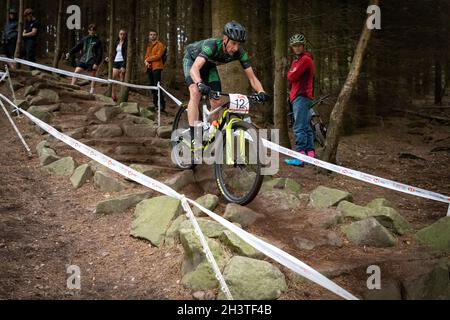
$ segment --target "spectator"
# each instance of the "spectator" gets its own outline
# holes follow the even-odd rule
[[[92,72],[92,76],[96,76],[98,68],[102,61],[103,51],[102,44],[96,33],[96,24],[90,24],[88,28],[88,36],[84,37],[75,47],[70,50],[65,59],[69,59],[71,55],[75,54],[81,51],[83,52],[78,65],[75,69],[74,73],[81,73],[87,71]],[[93,94],[95,93],[95,83],[96,82],[92,81],[91,86],[90,93]],[[74,76],[72,79],[72,85],[76,85],[76,79]]]
[[[39,30],[40,26],[38,21],[33,15],[33,11],[31,8],[27,8],[24,12],[25,23],[25,27],[22,35],[23,37],[23,48],[22,55],[25,60],[32,62],[36,62],[36,56],[37,42]],[[30,71],[34,69],[33,67],[30,67]]]
[[[10,58],[14,58],[15,48],[16,50],[16,44],[18,36],[18,28],[17,11],[15,8],[11,8],[9,12],[9,19],[4,28],[3,39],[5,53],[6,57]]]
[[[311,157],[315,157],[314,142],[314,137],[310,122],[311,118],[310,107],[313,97],[313,84],[315,68],[312,54],[305,50],[306,40],[304,34],[295,34],[289,39],[289,44],[295,57],[287,76],[291,87],[290,96],[290,102],[292,103],[294,115],[294,129],[296,150],[302,154],[306,154]],[[285,161],[288,165],[299,166],[303,166],[303,162],[296,158],[294,159],[286,159]]]
[[[165,48],[164,44],[158,40],[158,36],[156,31],[150,29],[149,36],[149,44],[148,42],[145,58],[145,65],[150,85],[153,86],[157,86],[158,82],[161,82],[161,74],[164,67],[163,59]],[[158,105],[158,90],[152,90],[153,98],[153,102],[156,108]],[[161,95],[161,112],[165,112],[165,102],[164,95]]]
[[[123,81],[125,74],[126,70],[127,52],[127,35],[126,30],[122,29],[119,31],[119,35],[114,47],[113,58],[114,56],[113,65],[113,79],[116,80]],[[115,86],[113,83],[112,88],[112,99],[117,103],[117,98]],[[105,60],[108,61],[109,57]]]

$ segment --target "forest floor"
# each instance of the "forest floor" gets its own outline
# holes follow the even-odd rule
[[[101,216],[94,213],[96,202],[112,196],[100,192],[90,183],[75,191],[68,180],[49,175],[42,169],[36,156],[29,159],[6,117],[2,114],[0,121],[1,152],[0,161],[0,299],[192,299],[192,293],[180,284],[183,251],[180,247],[154,248],[147,242],[130,237],[129,233],[133,215],[132,209],[122,214]],[[380,121],[379,125],[356,130],[353,134],[343,137],[338,152],[340,164],[346,167],[444,194],[450,194],[450,125],[399,114]],[[248,206],[265,216],[249,228],[249,232],[262,237],[333,279],[337,283],[360,298],[363,294],[367,278],[366,268],[373,263],[383,265],[383,271],[394,277],[409,271],[402,261],[427,261],[436,257],[417,243],[413,235],[401,236],[397,247],[379,249],[353,246],[346,240],[341,248],[323,246],[311,251],[303,251],[295,247],[293,235],[304,232],[305,224],[301,215],[294,216],[280,212],[272,212],[262,206],[257,199]],[[320,174],[312,165],[299,168],[286,167],[281,156],[279,173],[275,177],[292,178],[300,184],[303,193],[308,193],[321,185],[352,192],[354,203],[364,205],[375,198],[382,197],[388,199],[411,225],[415,231],[433,223],[446,215],[447,206],[441,203],[404,194],[368,184],[336,174]],[[338,299],[335,295],[315,284],[303,281],[298,282],[286,272],[289,288],[280,299]],[[81,290],[68,290],[66,283],[68,276],[66,272],[69,265],[78,265],[81,270]],[[16,118],[16,122],[33,150],[43,137],[32,132],[25,118]],[[181,192],[193,199],[205,193],[198,186],[190,185]],[[174,103],[168,103],[168,114],[163,116],[163,124],[170,124],[176,111]],[[131,100],[148,104],[151,98],[133,93]],[[216,212],[224,213],[225,204],[222,200]],[[67,151],[72,157],[84,159],[74,151]],[[147,190],[142,186],[133,185],[134,191]],[[0,86],[0,91],[7,93],[6,89]],[[178,91],[175,96],[185,98]],[[449,117],[450,113],[437,113]]]

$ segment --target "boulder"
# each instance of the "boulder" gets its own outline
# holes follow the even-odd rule
[[[149,165],[135,164],[131,164],[130,167],[131,168],[147,176],[155,179],[156,178],[160,177],[162,174],[161,168],[160,168],[156,166]]]
[[[125,113],[136,115],[139,115],[140,113],[138,103],[132,102],[122,102],[120,105],[120,109]]]
[[[364,220],[353,223],[347,226],[342,227],[342,230],[350,241],[360,246],[381,247],[389,247],[397,245],[397,239],[384,227],[374,218],[369,218]]]
[[[450,252],[450,216],[442,218],[433,224],[420,230],[416,235],[417,238],[420,242],[429,246],[436,250],[438,250],[446,252]]]
[[[59,176],[71,176],[75,170],[76,166],[77,168],[77,164],[75,161],[72,157],[67,157],[60,159],[44,167],[48,172]]]
[[[384,198],[376,198],[367,204],[366,207],[374,209],[374,208],[383,207],[389,207],[393,208],[393,206],[389,201]]]
[[[88,164],[83,164],[76,169],[70,179],[72,184],[75,189],[80,188],[89,179],[93,176],[93,172]]]
[[[218,196],[210,194],[207,194],[203,196],[196,199],[195,201],[202,206],[207,209],[213,211],[217,207],[219,200]],[[198,216],[205,215],[201,210],[194,206],[193,208],[193,212],[195,216]]]
[[[162,196],[146,200],[144,200],[137,205],[135,211],[135,217],[131,227],[131,235],[134,237],[145,239],[151,242],[151,244],[158,247],[163,244],[166,232],[170,225],[172,220],[178,217],[182,212],[182,207],[180,201],[171,197],[166,196]]]
[[[98,214],[107,214],[122,213],[146,199],[150,197],[151,193],[149,192],[141,193],[129,194],[115,198],[102,201],[97,204],[95,212]]]
[[[344,200],[345,201],[341,201],[337,207],[337,210],[341,212],[342,213],[344,217],[346,217],[350,218],[354,220],[363,220],[369,217],[369,216],[372,212],[372,208],[363,207]]]
[[[24,95],[27,96],[31,95],[35,95],[37,92],[36,88],[33,86],[29,86],[25,88],[25,90]]]
[[[100,171],[96,171],[94,175],[94,182],[95,186],[99,188],[102,192],[119,192],[125,189],[126,185],[119,180],[115,178],[107,173]]]
[[[201,290],[217,288],[219,284],[214,272],[210,264],[207,260],[201,243],[194,231],[187,229],[180,229],[180,238],[184,251],[184,259],[182,265],[182,274],[183,276],[181,282],[184,287],[194,290]],[[212,239],[206,239],[209,248],[220,270],[222,271],[230,257],[217,241]]]
[[[299,184],[294,180],[289,178],[278,178],[274,179],[269,179],[263,182],[260,192],[271,191],[274,189],[282,189],[292,193],[296,194],[300,193],[301,189]]]
[[[350,193],[336,189],[329,188],[322,186],[320,186],[311,193],[310,198],[310,205],[316,208],[320,209],[324,209],[332,207],[337,206],[340,202],[345,200],[350,201],[352,200],[352,196]]]
[[[206,237],[212,238],[216,238],[220,237],[222,233],[226,230],[227,230],[225,227],[218,223],[212,220],[204,218],[197,218],[196,220],[199,225],[201,230]],[[188,219],[187,219],[180,224],[179,229],[180,231],[184,229],[189,230],[194,230],[194,228],[190,220]]]
[[[39,154],[39,160],[41,165],[44,166],[48,165],[60,159],[61,158],[57,156],[55,151],[53,149],[47,148],[41,148]]]
[[[376,207],[369,212],[369,216],[376,218],[382,225],[396,233],[402,235],[412,230],[407,221],[394,209],[389,207]]]
[[[232,232],[228,230],[224,230],[219,238],[221,242],[229,248],[230,248],[232,252],[236,253],[237,255],[242,256],[248,257],[256,259],[264,259],[265,255],[257,250],[237,236],[237,235]]]
[[[26,111],[29,109],[30,105],[28,101],[26,100],[22,100],[18,99],[20,100],[15,100],[14,102],[17,107],[22,109]]]
[[[168,246],[172,246],[180,242],[179,236],[179,233],[180,227],[183,222],[187,220],[187,219],[186,215],[180,215],[175,219],[167,230],[165,235],[164,244],[164,245]]]
[[[108,122],[118,114],[121,112],[120,108],[116,107],[103,107],[95,113],[95,117],[101,121],[104,122]]]
[[[105,96],[103,95],[95,94],[94,96],[96,101],[99,101],[107,104],[114,105],[115,105],[115,104],[114,100],[110,97]]]
[[[284,274],[276,267],[265,261],[239,256],[235,256],[230,261],[225,268],[223,275],[232,295],[234,300],[271,300],[278,299],[283,291],[287,291],[287,286]],[[222,299],[226,298],[224,294],[220,292],[217,299]]]
[[[31,106],[28,110],[29,113],[42,121],[46,123],[49,123],[51,118],[51,114],[49,112],[45,112],[41,110],[40,110],[35,106]]]
[[[235,204],[231,203],[227,204],[224,215],[223,217],[231,222],[235,222],[240,224],[245,228],[251,225],[258,219],[264,216],[258,213],[257,213],[249,208]]]

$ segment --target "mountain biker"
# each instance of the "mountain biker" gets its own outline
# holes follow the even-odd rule
[[[211,90],[216,91],[221,91],[221,84],[217,68],[218,64],[226,64],[235,60],[239,60],[244,71],[253,89],[258,93],[258,97],[261,102],[268,101],[268,96],[263,88],[261,83],[256,76],[251,66],[248,54],[240,45],[246,41],[247,34],[246,30],[242,25],[234,21],[230,21],[224,27],[224,33],[221,39],[214,38],[199,41],[191,44],[186,47],[183,62],[183,69],[186,82],[189,88],[190,98],[188,105],[188,117],[191,135],[192,145],[194,142],[194,126],[199,117],[199,113],[198,106],[202,95],[208,95]],[[219,100],[211,99],[212,110],[224,104]]]
[[[315,68],[313,58],[310,52],[306,51],[306,40],[304,34],[294,34],[289,40],[289,44],[295,57],[287,76],[288,81],[291,87],[290,96],[290,102],[292,103],[294,116],[294,128],[296,150],[311,157],[315,157],[314,140],[314,135],[310,125],[311,115],[309,110],[313,99],[313,83]],[[304,166],[303,160],[295,159],[285,159],[286,164],[296,166]]]

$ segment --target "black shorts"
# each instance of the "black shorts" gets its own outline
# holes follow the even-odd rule
[[[86,71],[97,71],[92,69],[93,68],[93,64],[88,64],[81,62],[76,66],[83,69]]]
[[[119,69],[126,68],[124,67],[125,63],[124,61],[123,61],[119,62],[113,62],[113,68],[116,69],[121,70]]]
[[[200,71],[200,75],[203,83],[207,85],[214,91],[221,91],[221,83],[218,71],[216,65],[207,62]],[[186,84],[189,86],[194,83],[190,75],[190,70],[194,62],[190,56],[186,54],[183,60],[183,70]]]

